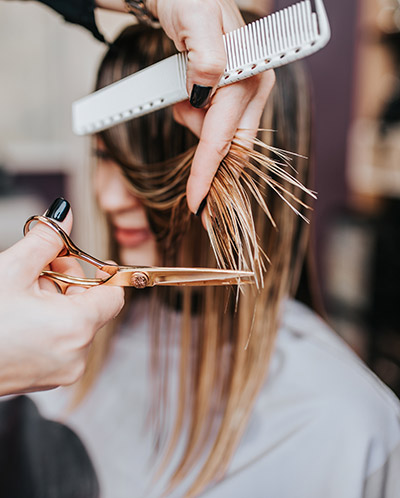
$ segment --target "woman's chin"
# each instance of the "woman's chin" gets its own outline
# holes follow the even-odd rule
[[[143,266],[156,266],[156,245],[154,239],[149,239],[144,242],[138,246],[134,247],[131,247],[127,245],[120,245],[119,250],[120,258],[120,262],[122,265]]]

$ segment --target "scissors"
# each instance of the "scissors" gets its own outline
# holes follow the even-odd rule
[[[250,271],[242,271],[206,268],[188,268],[144,266],[121,266],[101,261],[79,249],[64,230],[53,220],[44,216],[35,215],[29,218],[24,225],[24,236],[29,232],[31,224],[35,221],[45,224],[57,233],[65,245],[57,257],[73,257],[86,262],[109,274],[103,278],[85,278],[68,275],[49,270],[45,270],[39,275],[55,282],[61,292],[65,293],[69,286],[74,285],[85,287],[91,287],[99,285],[110,285],[128,287],[139,289],[156,286],[207,286],[238,285],[250,283],[254,283],[254,273]]]

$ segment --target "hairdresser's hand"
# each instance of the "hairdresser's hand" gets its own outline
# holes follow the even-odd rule
[[[175,106],[175,116],[178,121],[188,127],[200,137],[187,187],[188,204],[191,211],[196,213],[207,194],[214,176],[221,161],[228,152],[233,138],[238,129],[252,130],[253,136],[258,127],[263,109],[274,83],[274,73],[271,71],[218,90],[212,98],[213,93],[226,67],[226,59],[222,35],[243,25],[244,23],[234,0],[147,0],[146,4],[149,9],[159,20],[166,33],[174,42],[179,51],[189,51],[189,58],[187,80],[187,87],[191,105],[187,102]]]
[[[58,294],[52,282],[38,278],[43,268],[55,259],[62,247],[59,237],[50,228],[38,223],[22,240],[0,255],[0,395],[47,389],[61,385],[67,385],[75,382],[83,373],[86,362],[87,352],[97,330],[120,311],[123,305],[123,292],[122,288],[101,286],[90,289],[75,288],[67,295]],[[57,203],[48,214],[54,219],[66,217],[60,224],[65,231],[70,232],[72,225],[72,216],[67,201]],[[54,263],[53,270],[79,275],[81,270],[76,261],[68,257],[63,264],[61,259]]]

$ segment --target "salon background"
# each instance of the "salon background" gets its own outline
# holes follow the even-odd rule
[[[332,26],[332,40],[324,51],[305,61],[312,77],[315,100],[315,144],[316,166],[315,188],[319,197],[315,212],[314,252],[319,274],[321,293],[329,318],[334,327],[385,382],[400,395],[400,309],[398,301],[400,273],[400,0],[324,0]],[[54,198],[63,195],[70,199],[76,214],[73,236],[77,243],[102,257],[94,219],[95,212],[89,191],[89,141],[71,134],[70,103],[91,91],[96,67],[104,46],[92,38],[84,29],[66,24],[54,13],[42,5],[24,2],[5,2],[0,0],[0,66],[2,75],[0,89],[0,251],[20,238],[24,220],[32,214],[42,213]],[[109,40],[125,25],[133,21],[131,16],[99,11],[97,18],[101,30]],[[262,14],[272,8],[280,9],[295,2],[288,0],[248,0],[239,4]]]

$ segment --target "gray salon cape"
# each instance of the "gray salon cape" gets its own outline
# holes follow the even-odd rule
[[[400,401],[350,350],[340,338],[318,317],[304,306],[294,301],[287,301],[268,378],[257,400],[246,432],[223,480],[209,487],[202,496],[213,498],[394,498],[400,497]],[[98,475],[102,498],[156,497],[161,495],[163,479],[155,486],[150,485],[153,469],[151,436],[145,428],[150,389],[146,362],[149,350],[148,326],[146,306],[136,303],[131,316],[118,335],[109,360],[93,390],[77,410],[69,415],[64,409],[69,393],[66,389],[32,395],[45,416],[61,420],[74,430],[84,443]],[[172,496],[181,498],[190,483],[189,478]]]

